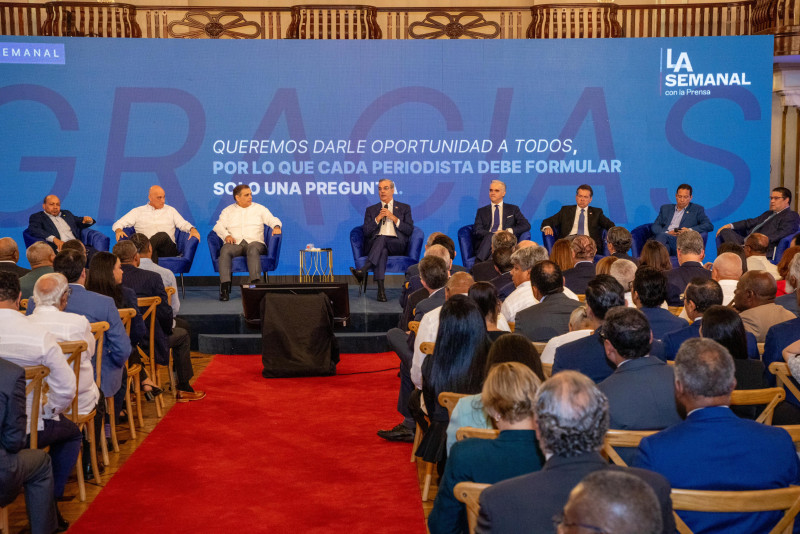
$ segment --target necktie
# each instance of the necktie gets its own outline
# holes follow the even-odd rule
[[[759,224],[755,226],[748,236],[759,231],[762,227],[779,213],[780,212],[773,212],[769,217]]]
[[[577,234],[580,235],[585,235],[584,227],[585,223],[585,209],[581,209],[581,210],[578,221],[578,227]]]
[[[495,209],[493,217],[493,223],[490,231],[495,232],[499,229],[500,223],[499,205],[495,205]]]

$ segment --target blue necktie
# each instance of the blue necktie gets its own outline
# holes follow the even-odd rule
[[[581,210],[578,221],[578,227],[577,234],[580,235],[585,235],[584,229],[585,221],[585,214],[584,216],[585,209],[581,209]]]
[[[499,229],[500,223],[499,205],[495,205],[495,209],[493,217],[493,223],[490,231],[495,232]]]

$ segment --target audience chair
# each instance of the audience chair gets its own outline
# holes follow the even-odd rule
[[[134,384],[137,401],[137,415],[140,427],[143,427],[143,420],[141,406],[141,382],[139,376],[142,366],[138,364],[129,365],[127,360],[125,365],[127,377],[125,387],[125,397],[126,411],[128,415],[128,421],[132,440],[136,439],[135,420],[132,408],[131,389],[131,385]],[[130,336],[131,321],[138,311],[132,308],[124,308],[118,310],[122,322],[128,336]]]
[[[76,392],[69,411],[62,414],[77,425],[80,430],[87,433],[90,451],[90,460],[96,483],[101,485],[101,477],[97,460],[95,431],[94,426],[94,419],[96,415],[96,409],[87,414],[78,414],[78,395],[80,376],[81,355],[87,348],[87,343],[83,341],[59,342],[63,353],[68,357],[68,363],[72,366],[76,381]],[[81,447],[76,465],[80,502],[86,502],[86,491],[82,465],[82,458],[83,452]]]
[[[36,366],[25,366],[25,370],[26,386],[25,390],[26,396],[32,395],[32,405],[30,417],[31,421],[30,432],[30,449],[38,449],[38,422],[41,412],[43,386],[44,380],[50,373],[49,368],[40,364]]]
[[[409,266],[419,263],[424,239],[424,233],[420,227],[414,227],[407,246],[406,255],[392,255],[388,256],[386,267],[386,273],[405,273]],[[362,226],[357,226],[350,231],[350,242],[354,261],[356,269],[361,269],[367,261],[367,252],[364,241]]]
[[[757,343],[757,347],[760,358],[763,354],[765,349],[765,343]]]
[[[8,507],[0,507],[0,534],[10,534],[8,519]]]
[[[420,323],[420,321],[409,321],[408,326],[410,331],[414,333],[415,334],[417,334]]]
[[[470,534],[474,534],[480,509],[479,500],[480,495],[483,490],[490,486],[490,484],[482,484],[471,482],[460,482],[454,486],[453,492],[457,500],[465,504]]]
[[[615,448],[618,447],[628,447],[633,448],[638,447],[641,440],[646,437],[657,433],[657,431],[647,430],[621,430],[609,429],[606,434],[605,440],[601,451],[610,461],[619,466],[627,467],[626,463],[619,455]]]
[[[787,364],[784,362],[772,362],[768,368],[769,372],[775,375],[778,387],[783,387],[785,391],[792,394],[796,399],[800,399],[800,390],[797,383],[792,376]]]
[[[173,367],[169,365],[169,361],[166,367],[170,382],[170,388],[175,398],[177,397],[177,391],[176,387],[177,381]],[[175,287],[165,287],[165,291],[167,296],[167,301],[170,302],[172,297],[177,291]],[[160,372],[165,366],[157,365],[156,370],[159,375],[157,383],[161,386]],[[170,348],[169,355],[169,359],[172,360],[172,351]],[[162,408],[163,406],[163,400],[162,402]]]
[[[441,392],[438,397],[438,401],[440,405],[446,408],[448,412],[448,416],[451,417],[454,409],[459,400],[468,395],[450,392]]]
[[[461,395],[455,393],[445,392],[441,392],[438,398],[438,403],[448,410],[448,415],[450,415],[458,399]],[[422,501],[425,502],[428,500],[433,471],[434,463],[427,462],[422,460],[425,465],[425,473],[422,497]],[[426,342],[421,344],[421,349],[424,354],[432,354],[434,344]],[[417,425],[417,433],[421,436],[421,428]],[[416,451],[416,445],[413,450]],[[426,352],[427,349],[431,352]],[[415,436],[415,443],[416,439],[417,434]]]
[[[576,295],[579,301],[579,302],[584,303],[586,302],[586,295],[584,294],[578,294]]]
[[[158,257],[158,265],[171,271],[178,276],[179,274],[183,297],[185,295],[184,274],[189,272],[192,266],[196,250],[199,244],[199,240],[190,238],[189,232],[184,232],[176,228],[174,236],[179,255],[174,257]],[[127,227],[122,229],[125,235],[123,239],[132,236],[135,232],[134,227]]]
[[[140,308],[147,308],[143,315],[143,319],[149,322],[149,353],[145,353],[138,345],[137,348],[144,364],[148,366],[150,370],[150,376],[154,383],[159,387],[158,376],[156,369],[155,348],[154,338],[156,314],[156,307],[160,304],[161,300],[158,296],[152,297],[139,297],[137,303]],[[157,415],[160,419],[163,416],[160,396],[156,396],[154,403]],[[137,396],[137,402],[141,405],[141,398]]]
[[[542,363],[542,367],[543,373],[546,379],[550,378],[552,376],[552,372],[553,364],[551,363]]]
[[[676,316],[680,316],[683,311],[684,307],[682,306],[668,306],[668,309],[672,314]]]
[[[28,304],[29,299],[22,299],[20,300],[19,311],[24,315],[26,315]]]
[[[462,264],[468,271],[471,270],[476,260],[476,255],[475,257],[472,237],[474,225],[470,224],[459,228],[457,235],[461,256]],[[518,241],[530,240],[531,236],[530,231],[526,231],[521,234]]]
[[[740,512],[785,511],[784,515],[769,534],[792,533],[795,517],[800,509],[800,486],[791,486],[787,488],[743,491],[710,491],[679,489],[672,488],[671,495],[677,531],[683,534],[693,533],[679,516],[677,511],[719,512]]]
[[[515,321],[510,321],[512,322],[507,322],[508,325],[511,333],[513,333],[515,330]]]
[[[733,390],[731,397],[731,405],[744,406],[763,405],[767,405],[755,421],[764,424],[771,425],[775,408],[786,396],[784,389],[780,387],[769,388],[745,390]]]
[[[541,355],[543,351],[547,344],[547,342],[532,342],[533,345],[539,355]]]
[[[283,234],[273,235],[272,228],[264,225],[264,242],[267,246],[267,255],[260,255],[261,263],[261,270],[263,274],[262,281],[266,282],[269,280],[268,273],[275,270],[279,262],[280,253]],[[212,229],[207,236],[209,250],[214,271],[219,273],[219,257],[221,249],[224,243]],[[231,272],[232,274],[244,272],[249,272],[247,265],[247,261],[246,256],[233,257]]]
[[[800,425],[779,425],[775,428],[781,428],[787,431],[795,444],[796,449],[800,452]]]
[[[85,246],[93,248],[98,251],[109,251],[110,243],[110,238],[102,233],[91,228],[86,228],[81,231],[80,236],[77,236]],[[26,228],[23,232],[23,239],[26,248],[30,247],[33,243],[43,240],[31,235]]]
[[[456,433],[456,438],[458,442],[468,438],[487,439],[496,439],[500,432],[498,429],[487,429],[471,427],[460,427]]]
[[[99,322],[91,323],[91,329],[95,339],[96,345],[95,355],[96,383],[98,390],[101,386],[101,375],[104,335],[104,334],[110,327],[108,322],[103,321]],[[118,454],[119,448],[116,432],[116,422],[113,396],[111,397],[105,397],[106,412],[107,412],[109,419],[112,444],[113,451]],[[108,448],[104,433],[100,438],[101,449],[104,463],[109,466]]]
[[[435,347],[435,343],[431,342],[422,342],[420,345],[420,349],[423,354],[427,355],[431,355],[434,353]]]

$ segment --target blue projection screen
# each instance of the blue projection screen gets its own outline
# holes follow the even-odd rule
[[[682,181],[694,185],[694,198],[717,224],[762,212],[767,206],[769,176],[772,36],[654,39],[445,41],[253,41],[5,38],[0,45],[0,174],[5,194],[0,199],[3,232],[22,244],[21,233],[47,193],[58,194],[64,209],[99,220],[95,228],[113,237],[110,224],[133,207],[146,204],[149,185],[163,185],[168,199],[203,235],[191,275],[213,275],[206,239],[221,210],[230,203],[233,184],[250,183],[255,199],[283,220],[284,238],[278,274],[298,274],[298,251],[309,243],[334,249],[334,272],[342,275],[353,262],[348,232],[363,221],[364,207],[377,202],[377,181],[385,176],[397,182],[396,199],[411,205],[414,221],[427,234],[442,230],[455,239],[458,227],[473,223],[476,209],[488,202],[488,182],[499,178],[507,183],[506,201],[520,205],[538,241],[541,220],[573,200],[577,184],[588,183],[595,189],[594,201],[615,223],[630,228],[654,220],[659,205],[674,201],[674,190]]]

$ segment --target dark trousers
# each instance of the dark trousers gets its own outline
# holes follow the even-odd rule
[[[414,385],[410,375],[410,370],[413,359],[413,349],[409,347],[409,337],[406,333],[398,328],[392,328],[387,333],[387,338],[391,349],[397,353],[400,360],[400,372],[399,370],[400,383],[398,395],[397,410],[404,418],[403,425],[411,429],[415,429],[415,423],[411,413],[408,407],[410,397],[414,390]]]
[[[492,253],[491,248],[491,243],[493,235],[491,232],[482,239],[476,250],[476,261],[485,261],[491,258]]]
[[[0,505],[6,506],[15,499],[20,490],[24,487],[26,506],[32,534],[50,534],[55,531],[57,526],[51,462],[49,455],[42,450],[23,449],[16,454],[17,466],[13,472],[7,472],[0,474]]]
[[[677,253],[677,240],[676,236],[669,235],[665,232],[661,232],[663,233],[656,234],[654,238],[657,241],[665,245],[669,252],[669,256],[675,256]]]
[[[188,384],[193,375],[193,370],[191,362],[190,347],[190,334],[187,329],[180,326],[176,323],[172,333],[169,338],[169,343],[172,350],[173,366],[176,376],[177,384],[175,387],[180,391],[192,392],[193,388]]]
[[[80,451],[82,440],[82,435],[76,424],[61,415],[59,421],[48,419],[44,419],[44,429],[38,432],[38,448],[50,447],[49,455],[51,459],[54,485],[54,496],[59,499],[63,494],[68,477],[76,463]],[[30,435],[26,446],[30,446]]]
[[[374,274],[374,280],[384,280],[387,260],[389,255],[400,255],[405,253],[406,245],[396,237],[377,235],[370,245],[368,256],[368,260],[372,267]]]
[[[732,229],[728,228],[722,230],[719,234],[722,243],[726,243],[731,242],[741,245],[744,243],[745,238],[741,235]]]
[[[150,241],[152,249],[152,254],[151,258],[153,262],[157,264],[159,257],[170,257],[179,256],[180,254],[175,243],[169,235],[165,232],[159,232],[150,237]]]

